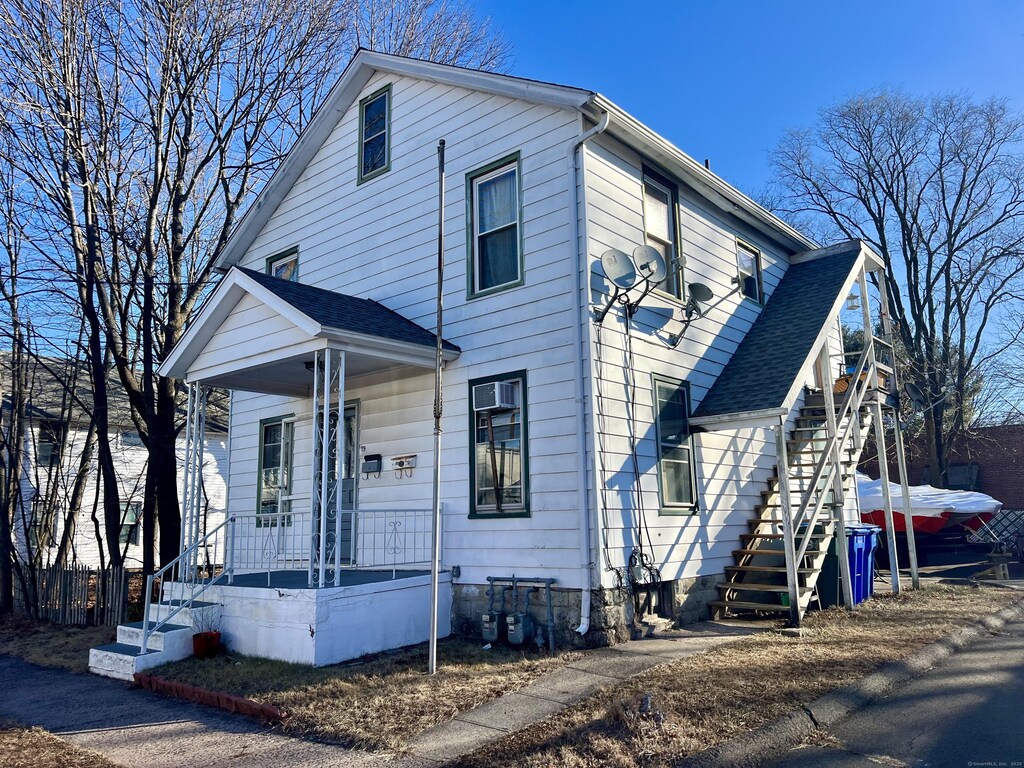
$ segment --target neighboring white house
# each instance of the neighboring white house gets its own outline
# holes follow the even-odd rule
[[[856,451],[871,414],[863,409],[886,370],[869,348],[849,381],[857,400],[836,418],[819,394],[843,371],[840,316],[851,290],[870,300],[865,272],[882,268],[877,256],[857,241],[821,249],[603,97],[591,91],[361,51],[236,230],[217,265],[225,277],[160,370],[193,386],[231,390],[228,489],[229,532],[224,575],[214,587],[194,581],[175,596],[221,604],[224,639],[236,650],[320,664],[427,639],[429,509],[432,501],[434,346],[438,213],[438,140],[445,140],[442,504],[442,635],[449,626],[475,632],[489,607],[488,578],[553,580],[555,632],[560,641],[609,642],[624,636],[636,612],[656,609],[686,621],[750,603],[735,594],[754,591],[767,609],[790,611],[784,593],[806,608],[817,551],[780,521],[780,507],[819,542],[833,534],[832,509],[851,504],[835,459],[846,448]],[[793,467],[815,444],[829,453],[805,478]],[[782,541],[768,563],[751,566],[748,551]],[[546,605],[541,592],[530,603],[544,632]],[[807,405],[804,392],[816,389],[822,403]]]
[[[101,555],[99,536],[104,536],[104,514],[100,474],[95,449],[85,467],[79,514],[71,518],[67,513],[74,486],[82,467],[88,429],[88,416],[79,405],[69,405],[62,396],[64,383],[54,380],[51,373],[70,370],[66,361],[48,360],[48,365],[33,366],[32,390],[27,409],[28,421],[23,440],[22,491],[22,512],[15,510],[14,531],[22,559],[30,552],[38,555],[43,566],[54,562],[66,534],[66,564],[97,568],[110,559]],[[142,568],[142,528],[141,513],[148,453],[128,413],[122,397],[113,396],[110,424],[112,454],[122,511],[120,545],[126,568]],[[226,426],[212,420],[204,439],[204,464],[201,505],[204,523],[214,528],[223,521],[226,501],[227,447]],[[10,429],[9,401],[5,395],[3,402],[3,429]],[[180,464],[185,459],[185,436],[177,440],[176,452]],[[46,514],[50,501],[52,495],[52,514]],[[7,467],[8,459],[5,455],[0,465]],[[222,422],[227,414],[218,414]]]

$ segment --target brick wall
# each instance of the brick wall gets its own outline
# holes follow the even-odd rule
[[[1024,425],[1007,425],[980,428],[959,448],[950,452],[950,463],[975,463],[979,466],[978,489],[1000,501],[1006,509],[1024,509]],[[923,484],[927,472],[928,462],[921,444],[907,445],[908,463],[908,479],[912,485]],[[876,451],[872,443],[865,447],[859,470],[875,478],[879,477]],[[894,450],[890,444],[888,452],[891,480],[895,482],[898,478]]]

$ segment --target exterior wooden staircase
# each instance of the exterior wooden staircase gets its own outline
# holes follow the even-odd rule
[[[787,464],[785,468],[791,511],[820,507],[821,512],[806,523],[797,523],[796,539],[806,540],[806,546],[795,567],[799,616],[816,599],[816,586],[830,545],[837,532],[837,514],[841,514],[841,500],[837,501],[831,475],[831,456],[821,457],[830,439],[824,394],[817,391],[808,393],[786,441]],[[777,465],[749,522],[750,532],[740,536],[740,548],[733,551],[734,565],[725,568],[725,581],[719,585],[720,599],[710,603],[713,618],[718,619],[746,613],[793,615],[786,554],[786,538],[779,469]],[[865,435],[870,426],[870,410],[860,406],[855,413],[856,424],[847,430],[843,429],[849,416],[837,425],[837,432],[847,434],[838,451],[840,459],[839,474],[844,488],[854,492],[853,477]],[[824,466],[815,484],[815,470],[820,462]]]

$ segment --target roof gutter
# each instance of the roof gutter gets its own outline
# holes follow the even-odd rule
[[[717,197],[722,208],[747,221],[759,229],[767,229],[792,250],[797,251],[816,249],[819,245],[713,173],[667,140],[646,126],[603,96],[598,94],[588,101],[588,106],[611,115],[612,128],[610,132],[646,149],[653,155],[673,164],[697,190],[713,200]]]
[[[592,527],[597,525],[596,510],[592,520],[588,501],[587,466],[588,447],[587,436],[587,409],[583,361],[590,359],[589,323],[583,312],[590,307],[584,304],[583,297],[587,295],[587,264],[588,242],[584,223],[582,232],[580,224],[580,206],[583,202],[585,220],[585,174],[580,178],[584,168],[580,150],[588,140],[608,129],[611,116],[606,110],[601,116],[596,126],[585,132],[569,146],[571,201],[570,213],[572,225],[576,282],[573,292],[573,309],[577,334],[574,358],[574,371],[578,442],[577,452],[579,473],[577,506],[580,511],[580,570],[583,576],[583,588],[581,594],[581,621],[575,631],[582,636],[589,631],[593,580]],[[594,473],[595,483],[599,476]]]

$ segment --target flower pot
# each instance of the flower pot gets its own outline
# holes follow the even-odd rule
[[[193,652],[195,657],[201,659],[213,658],[219,650],[221,636],[219,632],[211,631],[193,634]]]

